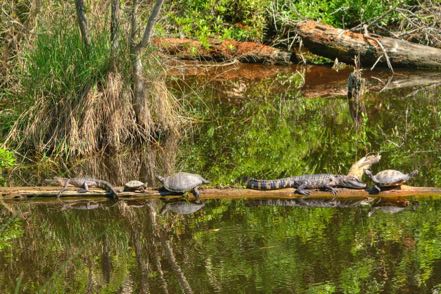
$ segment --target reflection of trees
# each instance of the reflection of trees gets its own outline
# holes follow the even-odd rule
[[[441,202],[434,202],[416,207],[415,211],[404,211],[397,214],[377,213],[368,218],[369,208],[358,207],[346,208],[294,207],[291,202],[257,202],[258,207],[250,207],[243,201],[220,201],[208,203],[203,212],[194,217],[171,214],[159,215],[158,202],[153,201],[140,208],[130,207],[130,203],[87,211],[79,210],[60,211],[60,206],[34,206],[27,220],[14,225],[1,218],[0,245],[16,229],[22,233],[12,240],[7,250],[0,249],[0,292],[9,293],[16,288],[16,278],[23,272],[22,292],[73,293],[120,292],[149,293],[204,292],[217,290],[226,292],[257,291],[303,292],[311,287],[335,289],[339,292],[365,292],[373,288],[378,292],[393,292],[411,288],[414,292],[429,290],[439,281],[440,273],[436,264],[441,258],[441,229],[439,225]]]
[[[168,288],[167,281],[164,276],[162,261],[161,256],[165,256],[184,293],[193,293],[192,289],[187,279],[185,274],[176,259],[172,245],[170,241],[165,227],[158,222],[156,217],[157,213],[156,209],[153,203],[147,202],[146,206],[147,218],[149,221],[147,225],[142,224],[146,222],[139,219],[140,214],[135,214],[132,210],[123,203],[119,204],[123,207],[122,212],[122,216],[126,219],[129,224],[132,243],[134,247],[136,260],[140,274],[140,291],[143,293],[149,293],[148,272],[153,265],[159,277],[160,287],[163,293],[168,293]],[[150,266],[150,259],[154,260]]]

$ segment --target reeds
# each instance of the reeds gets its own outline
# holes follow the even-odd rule
[[[165,79],[154,51],[150,50],[144,54],[143,59],[150,62],[144,69],[143,79],[147,90],[142,106],[148,115],[140,119],[135,116],[130,65],[130,56],[126,39],[121,37],[116,60],[111,60],[109,28],[109,19],[98,14],[104,12],[97,8],[97,4],[91,2],[89,11],[91,21],[91,44],[86,49],[82,42],[75,18],[75,8],[73,4],[58,4],[52,14],[42,13],[35,40],[30,42],[18,52],[16,73],[18,85],[13,94],[30,107],[21,114],[11,129],[6,139],[8,145],[37,154],[47,154],[68,158],[75,155],[84,155],[99,152],[117,151],[127,146],[155,141],[159,135],[178,135],[181,120],[179,115],[180,109],[176,100],[165,87]],[[56,4],[42,3],[51,7]]]

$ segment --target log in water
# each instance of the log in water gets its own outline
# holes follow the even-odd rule
[[[359,33],[352,32],[348,30],[338,29],[331,26],[312,21],[305,21],[296,24],[296,31],[302,38],[306,48],[316,54],[327,57],[332,59],[337,58],[341,61],[351,64],[355,55],[359,55],[363,66],[372,65],[378,62],[385,65],[388,59],[393,66],[416,68],[415,67],[441,69],[441,49],[425,46],[398,39],[375,35],[366,35]]]
[[[441,188],[435,187],[416,187],[403,185],[399,188],[383,191],[378,194],[370,194],[367,190],[344,189],[338,189],[337,199],[365,199],[371,197],[375,197],[397,199],[441,198]],[[201,199],[287,199],[300,198],[304,197],[303,195],[295,194],[293,188],[274,190],[255,190],[240,188],[201,188]],[[39,187],[0,187],[0,196],[5,200],[29,200],[39,198],[56,198],[60,190],[60,187],[52,187],[43,186]],[[122,192],[118,194],[121,199],[156,199],[160,197],[171,196],[175,195],[179,197],[181,196],[168,192],[150,188],[142,192]],[[80,193],[74,188],[69,188],[60,195],[60,197],[71,197],[85,199],[94,199],[106,196],[106,192],[95,188],[86,193]],[[330,199],[334,197],[330,192],[315,190],[310,190],[311,194],[308,198],[321,199]],[[116,188],[120,190],[123,188]]]

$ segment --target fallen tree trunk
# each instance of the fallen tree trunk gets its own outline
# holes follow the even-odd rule
[[[237,60],[246,63],[260,63],[286,65],[291,63],[292,54],[275,48],[258,43],[250,42],[241,42],[233,40],[215,41],[211,41],[209,46],[205,46],[199,41],[189,39],[171,38],[155,38],[153,42],[162,52],[176,56],[182,59],[210,61],[228,61]]]
[[[257,190],[238,188],[224,188],[220,189],[212,188],[201,188],[201,199],[286,199],[301,198],[305,196],[292,193],[295,190],[291,188],[275,190]],[[402,185],[400,189],[396,189],[383,191],[378,194],[369,194],[367,190],[344,189],[338,189],[337,199],[365,199],[371,197],[388,198],[392,199],[423,198],[441,198],[441,188],[433,187],[415,187]],[[5,200],[28,200],[34,198],[52,198],[57,197],[61,187],[0,187],[0,196]],[[168,192],[150,188],[143,192],[122,192],[118,194],[121,199],[156,199],[159,197],[177,195]],[[59,197],[71,197],[85,199],[93,199],[101,197],[106,197],[106,192],[98,189],[92,189],[86,193],[78,193],[76,188],[72,188],[62,193]],[[331,193],[317,190],[311,190],[311,195],[307,198],[318,199],[330,199],[335,197]]]
[[[338,29],[331,26],[312,21],[306,21],[298,23],[295,27],[297,34],[301,36],[305,47],[315,54],[333,59],[337,58],[346,63],[352,64],[355,55],[360,55],[360,59],[363,66],[370,66],[374,64],[379,60],[380,64],[386,65],[388,59],[393,67],[415,67],[441,69],[441,49],[431,47],[393,38],[374,35],[366,35],[359,33],[352,32],[348,30]]]

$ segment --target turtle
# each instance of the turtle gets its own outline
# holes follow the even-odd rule
[[[167,177],[156,176],[159,181],[163,184],[163,186],[167,191],[179,193],[185,193],[191,191],[195,195],[196,199],[200,200],[199,199],[200,192],[198,190],[198,186],[202,184],[206,184],[210,182],[199,175],[185,172],[180,172]]]
[[[365,170],[365,174],[372,179],[375,184],[374,188],[379,192],[381,191],[381,188],[388,187],[394,187],[399,186],[418,174],[418,170],[415,170],[408,174],[405,174],[399,171],[390,169],[388,170],[384,170],[378,173],[374,176],[370,170]]]
[[[145,190],[146,186],[146,184],[140,181],[136,180],[132,180],[124,184],[124,188],[123,190],[124,192],[129,191],[141,191],[141,192]]]

